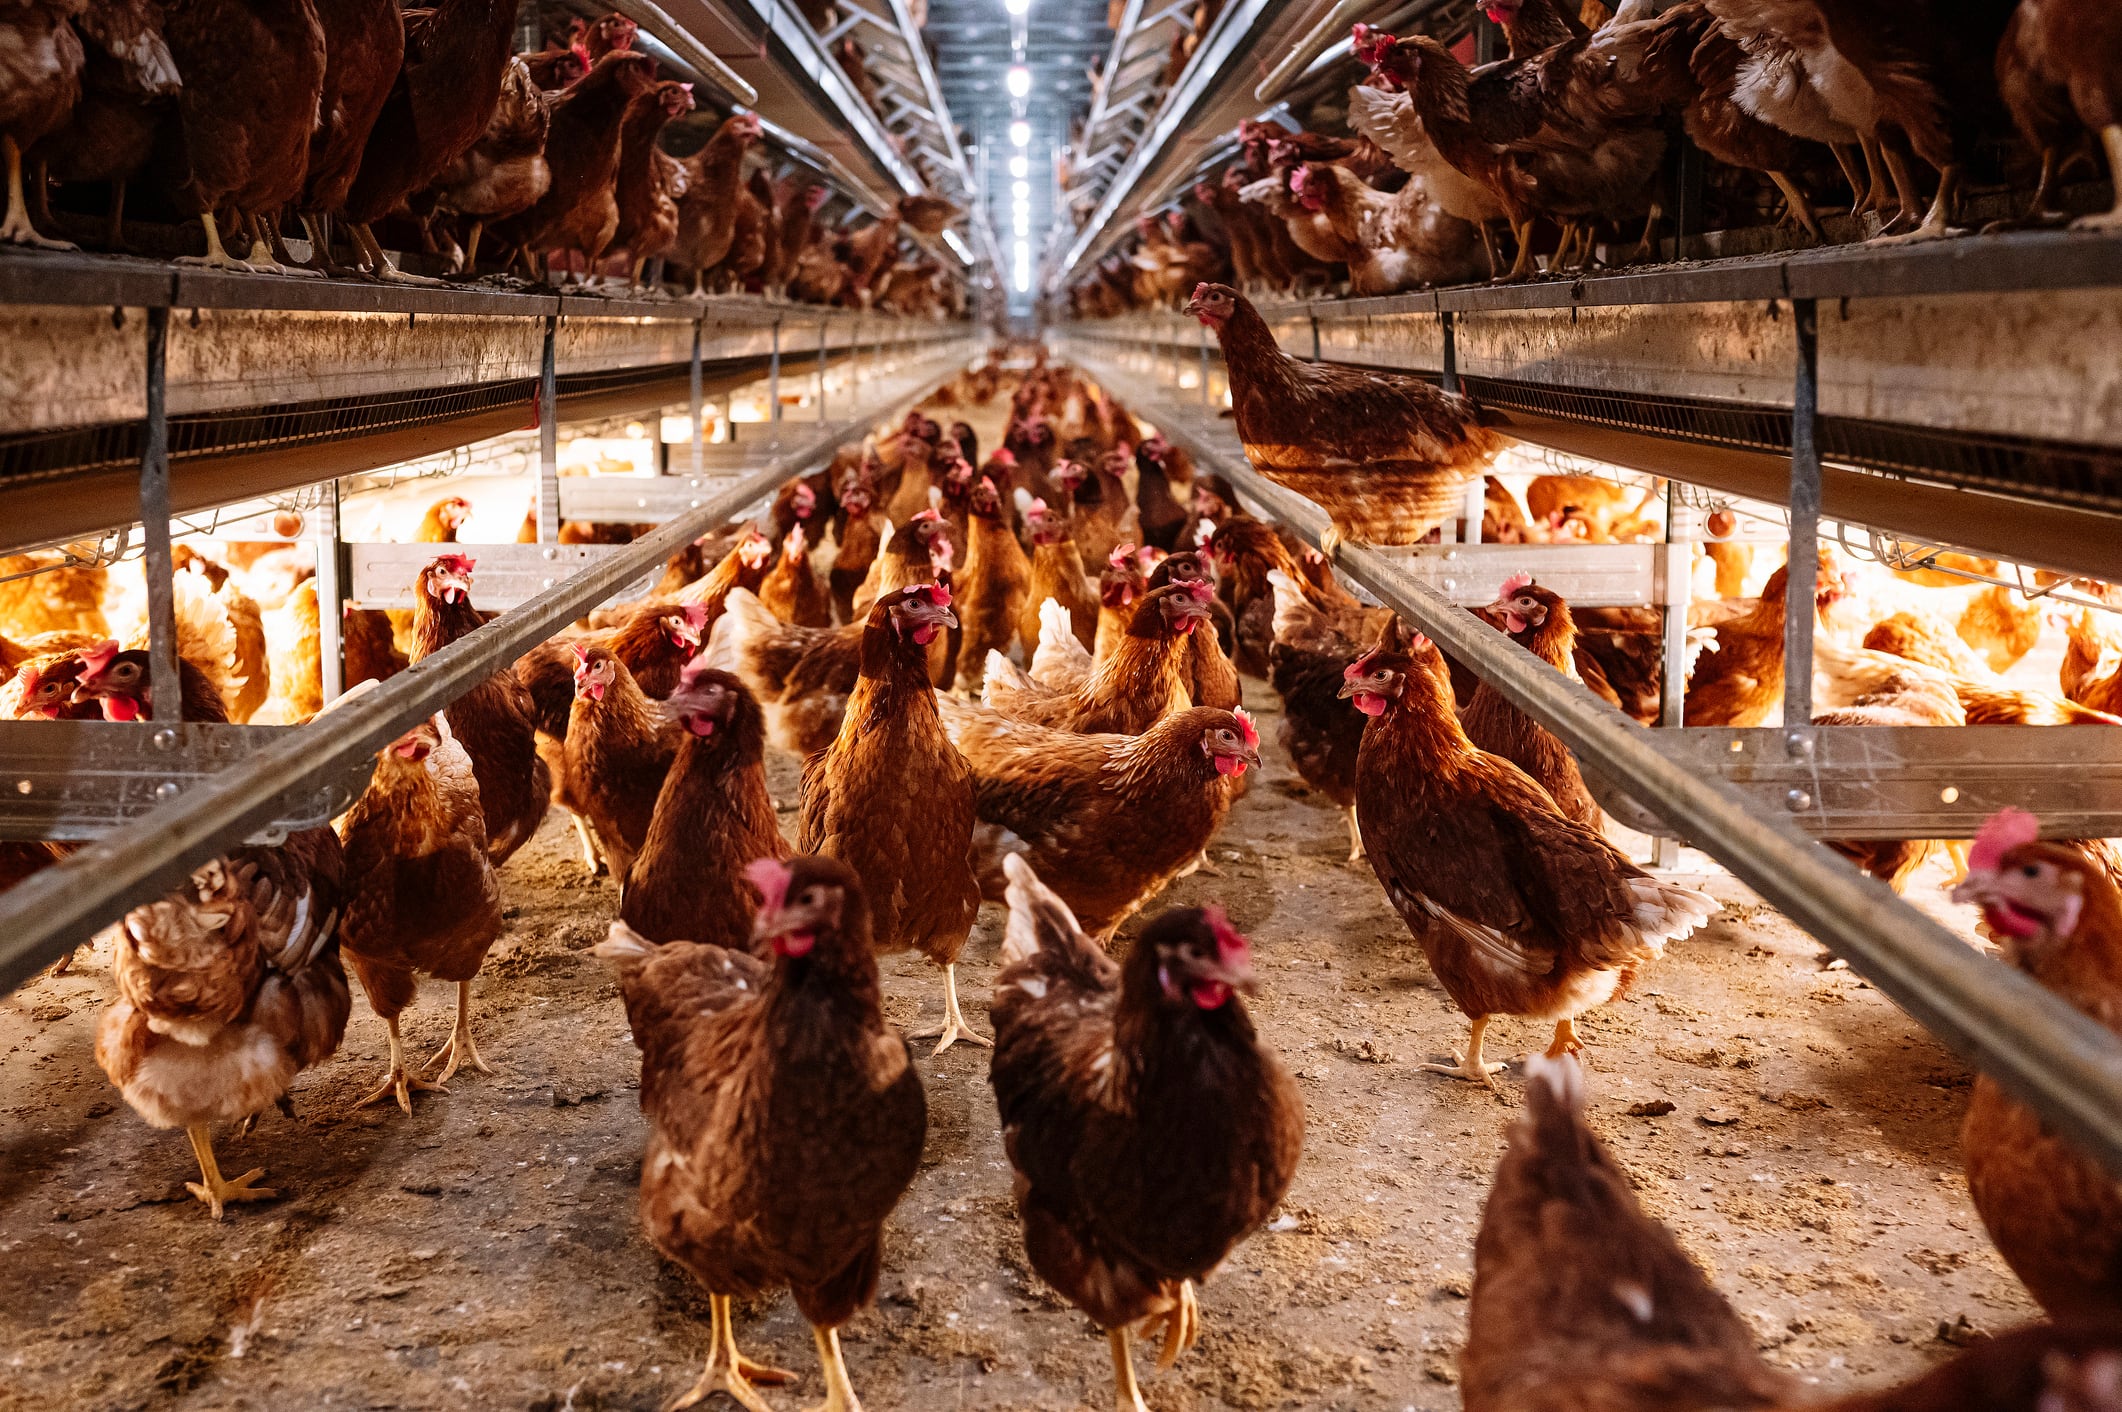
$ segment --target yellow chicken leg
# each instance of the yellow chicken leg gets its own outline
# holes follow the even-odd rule
[[[1164,1328],[1158,1363],[1159,1371],[1168,1371],[1176,1362],[1179,1356],[1192,1347],[1198,1338],[1200,1323],[1198,1300],[1191,1280],[1182,1280],[1176,1303],[1161,1318]]]
[[[1347,862],[1352,864],[1362,861],[1366,858],[1366,853],[1355,806],[1351,805],[1346,810],[1351,849]]]
[[[2102,128],[2101,139],[2107,158],[2109,170],[2116,193],[2116,202],[2108,212],[2081,218],[2072,223],[2072,228],[2080,230],[2122,230],[2122,124],[2113,124]]]
[[[390,1054],[389,1069],[383,1083],[356,1102],[355,1108],[365,1107],[393,1094],[399,1106],[409,1116],[413,1111],[410,1096],[412,1090],[447,1092],[446,1086],[438,1081],[430,1081],[409,1075],[405,1067],[401,1038],[397,1019],[393,1017],[386,1020]]]
[[[31,218],[25,192],[21,149],[12,136],[0,136],[0,151],[4,151],[7,168],[7,200],[4,219],[0,219],[0,242],[58,250],[74,250],[78,247],[68,242],[43,237],[36,230]]]
[[[179,257],[173,263],[182,266],[198,266],[244,273],[255,273],[253,267],[243,261],[230,256],[224,248],[215,216],[212,212],[202,212],[200,218],[207,238],[208,248],[206,255],[199,257]]]
[[[1556,1023],[1553,1038],[1544,1056],[1549,1059],[1559,1059],[1566,1055],[1578,1053],[1582,1048],[1582,1044],[1576,1032],[1573,1019],[1566,1017]]]
[[[476,1047],[470,1021],[470,981],[459,981],[457,1013],[451,1037],[429,1060],[427,1067],[432,1070],[438,1063],[443,1066],[433,1081],[437,1086],[445,1083],[467,1062],[482,1074],[494,1072],[483,1061]]]
[[[203,1182],[186,1183],[186,1190],[208,1205],[213,1220],[223,1220],[224,1202],[269,1199],[278,1195],[278,1190],[251,1185],[264,1176],[264,1168],[255,1168],[232,1180],[224,1179],[219,1171],[212,1147],[210,1130],[205,1124],[188,1127],[187,1132],[203,1177]]]
[[[928,1038],[940,1036],[940,1041],[932,1053],[939,1055],[960,1039],[982,1047],[992,1047],[993,1041],[972,1030],[962,1015],[955,989],[955,964],[944,966],[945,994],[945,1017],[942,1025],[910,1034],[910,1038]]]
[[[700,1403],[718,1391],[726,1393],[752,1412],[773,1412],[770,1404],[756,1392],[755,1384],[778,1385],[793,1381],[796,1375],[790,1371],[753,1362],[738,1351],[734,1339],[732,1296],[711,1294],[711,1346],[704,1372],[692,1387],[665,1406],[664,1412],[676,1412]]]
[[[1125,1326],[1109,1330],[1108,1334],[1115,1375],[1117,1412],[1148,1412],[1135,1376],[1129,1343],[1130,1332]]]
[[[836,1329],[819,1329],[814,1326],[813,1331],[827,1392],[826,1400],[807,1412],[861,1412],[861,1405],[853,1389],[840,1348]]]
[[[1452,1064],[1425,1063],[1419,1066],[1420,1071],[1440,1073],[1493,1088],[1492,1075],[1506,1067],[1503,1063],[1487,1064],[1483,1062],[1483,1039],[1490,1017],[1483,1014],[1472,1019],[1468,1046],[1463,1056],[1455,1054]]]

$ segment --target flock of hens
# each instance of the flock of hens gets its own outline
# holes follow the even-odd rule
[[[363,1103],[413,1100],[484,1064],[472,1032],[471,985],[503,925],[501,867],[558,804],[575,816],[588,868],[620,881],[618,919],[596,951],[613,965],[641,1059],[643,1231],[712,1296],[707,1367],[675,1407],[721,1392],[754,1409],[791,1374],[740,1354],[731,1302],[787,1286],[815,1333],[828,1409],[858,1408],[835,1330],[876,1293],[886,1220],[918,1171],[927,1123],[921,1067],[882,1013],[877,954],[917,949],[941,972],[937,1054],[960,1041],[994,1048],[991,1069],[1027,1252],[1039,1274],[1108,1332],[1121,1412],[1145,1412],[1130,1343],[1157,1332],[1167,1367],[1201,1328],[1196,1288],[1277,1207],[1298,1166],[1305,1118],[1296,1086],[1250,1020],[1251,948],[1216,906],[1164,910],[1110,956],[1120,926],[1199,863],[1262,759],[1243,677],[1264,678],[1281,699],[1281,744],[1305,783],[1350,809],[1351,836],[1472,1029],[1465,1051],[1428,1069],[1492,1088],[1482,1032],[1500,1014],[1553,1025],[1481,1225],[1461,1386],[1470,1409],[1799,1407],[1810,1403],[1654,1218],[1582,1118],[1575,1017],[1613,998],[1718,908],[1708,896],[1647,874],[1602,836],[1599,796],[1562,744],[1385,610],[1362,606],[1319,554],[1244,510],[1236,493],[1082,377],[1035,352],[966,371],[925,404],[941,414],[1010,399],[1004,440],[983,456],[971,424],[914,412],[675,556],[648,597],[601,608],[387,746],[367,791],[334,827],[233,851],[111,931],[116,997],[99,1021],[95,1056],[137,1114],[190,1135],[210,1211],[275,1193],[216,1164],[211,1125],[249,1122],[337,1049],[351,1010],[349,970],[390,1032],[390,1065]],[[1978,1078],[1963,1137],[1971,1193],[2001,1253],[2057,1322],[1994,1339],[1904,1388],[1834,1406],[2117,1412],[2122,1395],[2122,1191],[1986,1077]],[[1348,535],[1412,541],[1500,447],[1472,405],[1421,383],[1288,360],[1236,290],[1203,285],[1192,305],[1225,344],[1239,430],[1262,473],[1315,495]],[[1911,607],[1874,620],[1859,606],[1941,593],[1826,559],[1814,597],[1835,715],[1851,723],[2122,719],[2122,664],[2092,613],[2072,623],[2061,697],[1998,680],[2043,627],[1964,592],[1957,622]],[[2121,1028],[2122,894],[2105,844],[2038,841],[2032,818],[2007,811],[1965,851],[1958,887],[2005,958],[2110,1028]],[[144,650],[84,629],[70,569],[14,582],[0,605],[0,717],[140,719],[155,689]],[[1521,574],[1480,615],[1515,642],[1627,708],[1657,694],[1655,625],[1583,612]],[[1718,598],[1689,682],[1690,723],[1760,724],[1778,705],[1785,592],[1780,568],[1754,599]],[[202,598],[229,606],[243,571],[189,563],[178,683],[187,720],[228,720],[249,684]],[[437,545],[406,628],[414,662],[477,630],[476,559],[447,500],[421,526]],[[1604,483],[1550,476],[1527,487],[1529,507],[1591,539],[1637,533],[1633,510]],[[954,969],[984,899],[1008,907],[987,1038],[960,1008]],[[422,975],[457,983],[452,1037],[424,1068],[404,1056],[398,1025]],[[794,844],[782,835],[763,764],[769,744],[804,759]],[[1886,844],[1844,847],[1898,886],[1913,867]],[[50,862],[56,847],[5,844],[6,885]],[[1527,520],[1514,492],[1492,482],[1491,512]],[[1716,562],[1735,593],[1754,565]]]
[[[1281,291],[1345,279],[1349,294],[1374,295],[1490,277],[1505,280],[1590,268],[1604,239],[1647,256],[1676,187],[1672,157],[1681,133],[1709,160],[1702,217],[1713,230],[1756,225],[1772,201],[1816,243],[1830,239],[1821,214],[1842,209],[1878,242],[1946,237],[1975,193],[2013,192],[2014,213],[1994,226],[2063,226],[2067,180],[2122,171],[2122,9],[2108,0],[1683,0],[1662,9],[1655,0],[1587,1],[1580,17],[1569,0],[1483,0],[1508,42],[1507,58],[1469,69],[1469,50],[1355,25],[1352,50],[1371,76],[1313,119],[1350,135],[1242,123],[1237,159],[1159,221],[1144,216],[1133,251],[1106,257],[1071,293],[1076,311],[1089,318],[1178,303],[1195,282],[1230,278],[1251,289]],[[2122,191],[2109,211],[2079,217],[2079,228],[2122,230]]]
[[[777,183],[746,159],[762,134],[756,115],[733,113],[698,151],[681,160],[662,149],[665,127],[696,108],[691,84],[659,77],[658,60],[634,48],[636,24],[618,13],[574,28],[539,52],[516,54],[517,0],[436,0],[432,7],[402,10],[399,0],[10,0],[0,8],[0,142],[10,182],[0,241],[59,248],[50,188],[107,185],[107,218],[70,211],[66,226],[110,249],[124,250],[127,200],[144,192],[157,218],[201,224],[207,253],[179,261],[225,269],[434,282],[395,268],[376,230],[443,257],[460,278],[477,277],[483,244],[489,269],[545,279],[562,273],[659,293],[664,270],[689,274],[694,295],[709,287],[917,315],[955,313],[960,295],[933,257],[900,255],[901,226],[936,236],[958,213],[939,197],[911,196],[867,226],[834,229],[817,219],[829,188],[796,173]],[[291,218],[310,242],[310,256],[298,265],[283,240]]]

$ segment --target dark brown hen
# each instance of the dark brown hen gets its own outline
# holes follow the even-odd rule
[[[650,1242],[708,1290],[711,1308],[710,1353],[700,1378],[678,1407],[725,1390],[749,1407],[763,1405],[751,1384],[789,1381],[794,1375],[745,1360],[736,1347],[730,1302],[787,1286],[814,1334],[831,1407],[859,1408],[839,1347],[836,1328],[873,1300],[883,1260],[884,1223],[918,1170],[926,1129],[925,1093],[904,1040],[884,1021],[863,886],[852,871],[831,859],[798,858],[787,864],[762,859],[749,874],[764,900],[749,935],[771,960],[692,941],[651,944],[619,922],[596,953],[614,963],[642,1063],[641,1105],[651,1127],[641,1175],[641,1219]]]
[[[991,1070],[1029,1259],[1038,1274],[1108,1332],[1121,1412],[1146,1412],[1131,1364],[1132,1327],[1147,1319],[1164,1324],[1161,1365],[1167,1368],[1198,1334],[1200,1318],[1194,1290],[1279,1204],[1298,1166],[1304,1127],[1303,1104],[1291,1077],[1257,1034],[1240,994],[1253,988],[1248,943],[1216,909],[1171,909],[1145,927],[1123,966],[1109,959],[1022,857],[1008,859],[1010,916],[993,1006],[998,1042]]]
[[[1459,508],[1466,480],[1480,473],[1507,443],[1487,426],[1472,400],[1413,378],[1293,359],[1280,348],[1272,331],[1250,302],[1226,285],[1202,285],[1187,308],[1217,334],[1228,367],[1235,423],[1254,470],[1320,505],[1330,515],[1329,547],[1343,538],[1388,545],[1416,543]]]

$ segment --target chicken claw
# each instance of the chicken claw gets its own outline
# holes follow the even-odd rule
[[[438,1086],[445,1083],[467,1062],[480,1073],[492,1073],[479,1054],[472,1032],[469,1013],[469,981],[459,981],[458,986],[458,1004],[456,1021],[450,1038],[428,1061],[425,1067],[431,1070],[441,1066],[433,1081]]]
[[[1191,1348],[1198,1338],[1200,1327],[1200,1317],[1196,1293],[1191,1280],[1182,1280],[1179,1295],[1172,1308],[1163,1316],[1164,1332],[1158,1362],[1159,1371],[1168,1371],[1176,1362],[1179,1356]]]
[[[939,1026],[910,1033],[909,1038],[922,1039],[940,1036],[940,1041],[931,1055],[939,1055],[960,1039],[981,1047],[993,1047],[993,1041],[972,1030],[964,1018],[960,1009],[955,988],[955,964],[945,965],[945,1000],[946,1006],[944,1022]]]
[[[1564,1056],[1581,1052],[1583,1045],[1576,1032],[1573,1019],[1566,1017],[1556,1022],[1552,1041],[1545,1053],[1546,1059],[1557,1060]]]
[[[233,1179],[224,1179],[220,1173],[212,1149],[210,1130],[204,1125],[188,1127],[187,1133],[200,1166],[203,1182],[186,1182],[186,1190],[209,1206],[212,1220],[223,1220],[224,1202],[273,1199],[279,1194],[277,1190],[251,1185],[264,1176],[264,1168],[256,1168]]]
[[[1480,1084],[1494,1090],[1493,1075],[1507,1067],[1504,1063],[1484,1064],[1482,1056],[1483,1038],[1488,1022],[1487,1016],[1473,1018],[1468,1046],[1463,1056],[1455,1051],[1452,1064],[1426,1063],[1418,1066],[1420,1071],[1438,1073]]]
[[[208,241],[208,254],[199,257],[187,256],[177,258],[172,263],[181,266],[197,266],[246,273],[257,273],[252,266],[229,255],[223,246],[216,220],[211,212],[201,214],[201,219]]]
[[[359,1099],[353,1106],[358,1109],[376,1103],[385,1097],[394,1095],[401,1109],[410,1117],[413,1111],[410,1096],[411,1090],[449,1092],[443,1083],[410,1076],[406,1070],[397,1020],[393,1017],[387,1020],[390,1055],[389,1069],[383,1083]]]
[[[754,1384],[779,1385],[794,1381],[794,1372],[752,1361],[736,1350],[731,1295],[711,1295],[711,1350],[704,1371],[693,1386],[666,1405],[663,1412],[675,1412],[696,1405],[717,1392],[724,1392],[752,1412],[773,1412],[772,1405],[759,1395]]]
[[[2118,177],[2116,202],[2113,208],[2106,212],[2079,218],[2070,224],[2073,230],[2122,230],[2122,177]],[[2111,173],[2122,173],[2122,124],[2115,124],[2102,128],[2101,138]]]

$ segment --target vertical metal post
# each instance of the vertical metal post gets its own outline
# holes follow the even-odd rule
[[[702,352],[703,348],[704,320],[695,320],[689,370],[690,463],[690,474],[697,478],[703,473],[704,453]]]
[[[781,349],[781,321],[778,315],[773,324],[769,372],[769,398],[770,402],[769,423],[778,424],[782,419],[780,395]]]
[[[1208,331],[1205,324],[1197,324],[1198,342],[1198,363],[1200,387],[1200,399],[1204,407],[1211,405],[1210,384],[1210,356],[1208,344]]]
[[[862,316],[859,312],[855,317],[851,350],[851,375],[853,392],[856,403],[860,406],[863,378]]]
[[[1663,615],[1662,650],[1663,661],[1660,726],[1675,729],[1684,725],[1688,621],[1692,588],[1692,543],[1696,538],[1693,510],[1682,502],[1675,482],[1668,480],[1666,496],[1666,530],[1656,577]],[[1670,871],[1680,862],[1678,840],[1660,837],[1654,841],[1653,867]]]
[[[1812,666],[1821,489],[1821,469],[1816,438],[1818,399],[1817,368],[1817,310],[1813,299],[1794,299],[1797,359],[1792,426],[1792,456],[1789,494],[1790,534],[1786,581],[1784,729],[1809,731],[1812,719]]]
[[[1473,544],[1481,543],[1481,518],[1485,505],[1485,477],[1478,476],[1468,485],[1462,507],[1463,535],[1459,536],[1464,543]],[[1442,339],[1442,361],[1441,386],[1444,391],[1456,394],[1461,390],[1456,365],[1455,323],[1452,311],[1442,309],[1439,314]],[[1452,524],[1447,520],[1440,528],[1439,541],[1449,542],[1453,532]]]
[[[331,480],[322,487],[321,502],[316,511],[312,531],[316,552],[316,592],[319,620],[320,700],[329,703],[344,692],[343,635],[346,577],[342,575],[338,480]]]
[[[182,720],[174,601],[166,394],[166,356],[169,316],[168,308],[147,309],[145,442],[139,472],[139,499],[145,552],[144,569],[150,630],[150,679],[160,686],[149,702],[149,719],[162,723]]]
[[[828,357],[828,339],[830,327],[830,319],[820,319],[816,377],[817,383],[817,420],[821,425],[828,420],[827,406],[826,376]]]
[[[539,430],[539,472],[537,510],[539,544],[554,544],[558,542],[560,522],[557,463],[556,386],[556,334],[557,316],[547,315],[545,322],[537,409]]]

